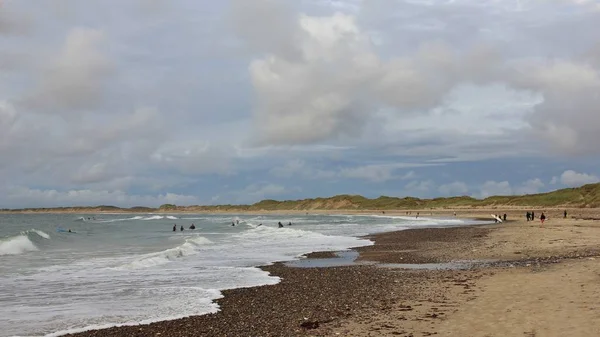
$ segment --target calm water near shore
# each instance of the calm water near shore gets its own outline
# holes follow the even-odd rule
[[[107,326],[164,320],[218,311],[213,301],[221,296],[221,290],[277,283],[279,279],[255,267],[278,261],[296,260],[303,254],[316,251],[335,251],[373,243],[357,237],[374,233],[430,226],[455,226],[469,222],[457,219],[416,219],[412,217],[341,215],[332,216],[314,215],[297,216],[215,215],[104,214],[100,215],[48,214],[12,214],[0,216],[0,336],[40,336]],[[280,220],[285,228],[277,228]],[[171,231],[175,223],[178,231]],[[195,230],[188,229],[193,222]]]

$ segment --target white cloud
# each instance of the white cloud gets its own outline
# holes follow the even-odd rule
[[[425,180],[423,181],[413,181],[409,183],[404,186],[404,193],[409,196],[422,196],[430,192],[435,189],[435,183],[431,180]]]
[[[442,195],[447,196],[459,196],[466,195],[466,194],[469,190],[468,186],[463,182],[456,181],[448,184],[446,184],[439,186],[438,190]]]
[[[518,195],[527,194],[534,194],[539,193],[541,189],[545,187],[545,184],[538,178],[534,178],[536,179],[531,179],[527,181],[520,186],[514,189],[515,194],[520,194]]]
[[[600,179],[595,175],[583,173],[579,173],[572,170],[567,170],[561,174],[560,178],[560,182],[564,185],[571,187],[575,187],[587,184],[600,182]]]
[[[481,187],[478,197],[482,198],[486,198],[490,196],[500,196],[511,195],[513,194],[513,190],[508,181],[497,182],[495,181],[486,181]]]
[[[167,193],[156,195],[132,195],[125,192],[117,190],[113,191],[101,190],[74,190],[64,191],[50,190],[32,189],[25,187],[12,187],[7,189],[4,197],[3,204],[7,207],[41,207],[82,206],[115,205],[128,207],[137,206],[146,206],[155,207],[165,203],[169,203],[181,205],[188,205],[199,204],[200,200],[194,196],[182,195],[171,193]]]
[[[443,43],[426,43],[410,56],[383,60],[376,54],[369,37],[358,25],[354,16],[338,13],[329,16],[316,17],[305,15],[290,18],[293,24],[285,23],[283,30],[269,28],[268,32],[261,29],[262,34],[254,34],[246,39],[247,44],[262,48],[267,56],[253,61],[249,68],[258,103],[255,108],[257,131],[261,142],[269,144],[296,144],[311,143],[344,137],[359,137],[367,123],[377,117],[375,113],[380,107],[391,106],[404,110],[433,108],[452,87],[461,82],[481,78],[487,78],[495,58],[490,56],[489,50],[476,48],[464,53],[456,52]],[[244,17],[238,19],[240,25],[247,25],[246,30],[252,31],[257,23]],[[292,41],[297,49],[291,57],[289,52]],[[259,1],[262,7],[274,3],[270,1]],[[266,22],[273,20],[272,15],[267,16]],[[280,34],[288,34],[284,39]]]

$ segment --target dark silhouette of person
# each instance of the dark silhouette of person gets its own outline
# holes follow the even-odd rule
[[[541,223],[543,224],[546,218],[546,217],[543,212],[540,217]]]
[[[565,210],[564,213],[564,217],[566,220],[567,216],[567,210]]]
[[[232,225],[230,226],[235,226],[235,222],[232,221]]]
[[[175,233],[176,229],[176,223],[175,225],[174,223],[172,231],[173,230]]]
[[[293,224],[290,222],[289,221],[288,226],[291,226]]]
[[[183,225],[181,225],[180,230],[180,231],[184,231],[184,229]]]
[[[278,222],[278,226],[279,228],[283,228],[284,227],[282,223],[280,222]]]
[[[189,228],[189,229],[194,230],[196,228],[194,224],[192,224]]]
[[[529,211],[526,213],[526,217],[527,221],[530,221],[531,213]]]
[[[505,212],[503,215],[503,221],[506,221],[507,219],[507,215]]]
[[[534,221],[535,219],[535,214],[532,210],[531,215],[531,220]]]

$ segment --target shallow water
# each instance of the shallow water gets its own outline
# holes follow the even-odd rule
[[[320,215],[280,216],[125,214],[15,214],[0,216],[0,336],[41,336],[59,332],[84,330],[92,328],[161,320],[215,312],[219,309],[213,300],[219,298],[222,290],[276,283],[280,280],[255,267],[278,261],[297,260],[304,254],[316,251],[337,251],[373,243],[358,236],[381,232],[420,227],[461,225],[467,222],[456,219],[421,219],[387,216],[324,216]],[[287,225],[278,229],[278,220]],[[341,259],[352,259],[350,252]],[[193,223],[197,230],[187,229]],[[177,224],[177,231],[172,231],[173,224]],[[182,233],[179,229],[182,224],[186,228]]]

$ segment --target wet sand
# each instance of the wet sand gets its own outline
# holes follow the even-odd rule
[[[600,222],[551,218],[542,228],[539,222],[516,221],[495,225],[410,230],[374,235],[375,246],[357,248],[360,253],[358,263],[379,263],[374,264],[321,268],[294,268],[279,264],[262,268],[283,279],[276,285],[224,291],[224,298],[217,301],[221,308],[219,313],[145,325],[84,332],[73,336],[429,336],[596,336],[600,325],[600,257]],[[390,268],[386,264],[442,263],[461,260],[487,261],[485,265],[475,265],[464,270],[437,270]],[[311,258],[332,258],[331,254],[312,254]]]

